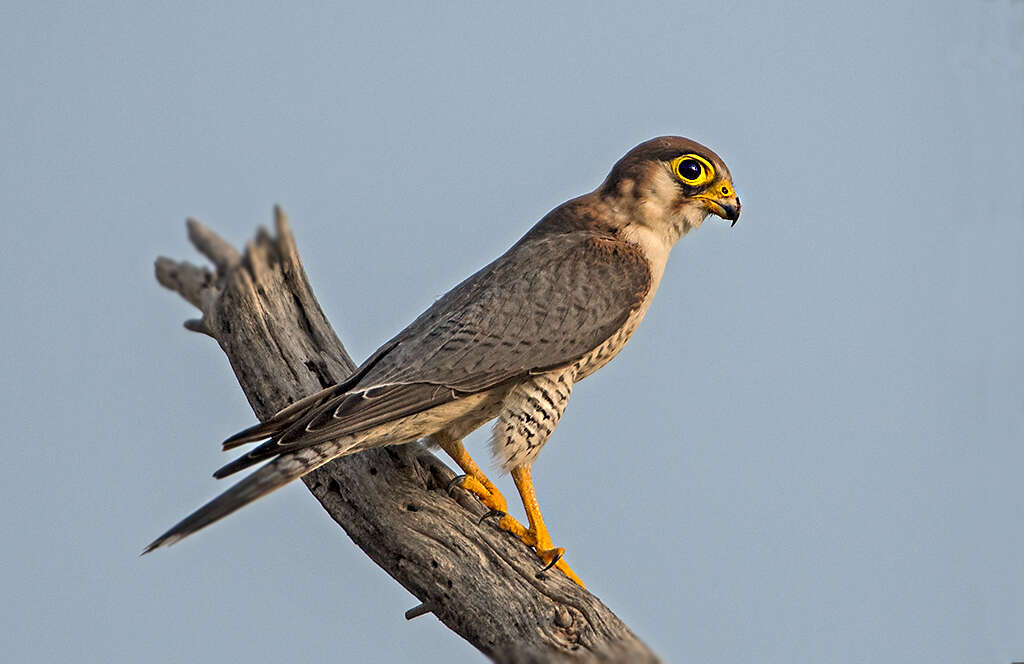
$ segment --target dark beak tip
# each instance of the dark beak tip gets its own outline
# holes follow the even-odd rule
[[[731,226],[735,226],[740,216],[740,205],[724,205],[722,206],[726,214],[724,219],[732,221]]]
[[[730,206],[726,209],[729,213],[729,217],[732,222],[731,227],[734,227],[738,221],[741,211],[741,205],[737,199],[735,206]]]

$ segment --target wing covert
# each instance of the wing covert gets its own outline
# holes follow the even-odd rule
[[[327,441],[447,403],[463,395],[488,389],[513,378],[570,364],[589,353],[621,329],[632,312],[641,305],[651,286],[650,266],[636,247],[599,232],[578,232],[526,237],[502,256],[452,289],[366,361],[343,392],[315,402],[299,417],[283,410],[278,426],[272,421],[253,429],[271,439],[216,472],[220,478],[274,456]],[[253,440],[243,432],[230,440]]]
[[[437,383],[461,392],[477,392],[519,375],[572,363],[615,334],[644,299],[652,284],[649,264],[636,247],[607,234],[578,232],[527,237],[504,255],[454,288],[396,337],[396,346],[360,383],[364,385],[417,382]]]

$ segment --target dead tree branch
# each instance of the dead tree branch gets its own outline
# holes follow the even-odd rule
[[[369,451],[336,460],[303,478],[320,503],[363,551],[424,604],[409,611],[414,616],[429,612],[496,662],[605,661],[654,662],[656,657],[601,601],[554,570],[537,579],[538,560],[518,539],[489,525],[477,523],[485,508],[460,489],[446,490],[453,473],[432,454],[415,444]],[[156,260],[156,279],[201,310],[202,318],[185,322],[187,328],[214,337],[224,351],[256,415],[263,420],[299,398],[343,379],[356,367],[326,319],[308,284],[285,214],[276,209],[276,236],[261,228],[242,254],[202,224],[189,219],[188,232],[192,244],[211,261],[213,269],[163,258]]]

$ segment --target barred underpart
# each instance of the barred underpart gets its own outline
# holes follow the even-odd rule
[[[513,388],[506,398],[503,409],[494,426],[491,441],[492,454],[506,473],[514,468],[531,464],[556,427],[569,399],[575,379],[575,371],[570,368],[534,376]]]

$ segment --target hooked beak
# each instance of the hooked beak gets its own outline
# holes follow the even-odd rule
[[[704,200],[710,212],[726,220],[731,220],[734,227],[740,215],[741,205],[738,197],[729,181],[721,181],[711,189],[716,193],[706,193],[697,196]]]
[[[732,221],[734,227],[740,215],[741,205],[737,196],[727,197],[719,198],[703,197],[710,211],[723,219]]]

